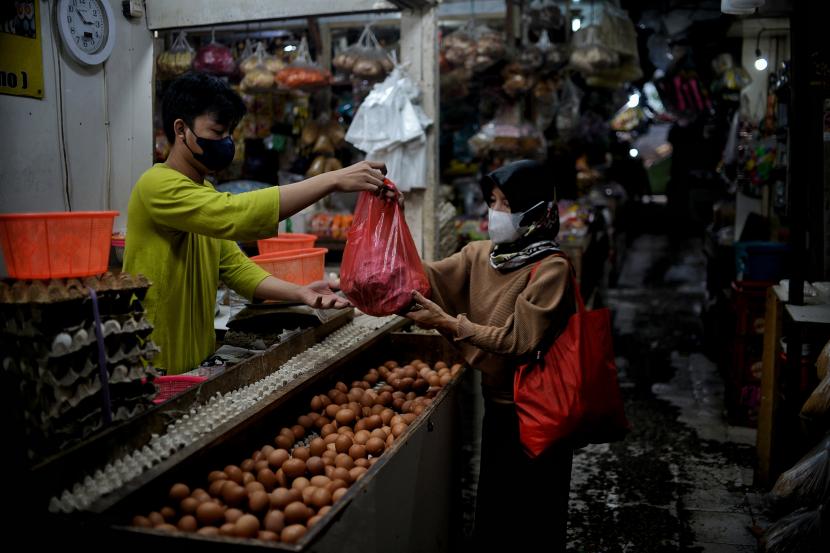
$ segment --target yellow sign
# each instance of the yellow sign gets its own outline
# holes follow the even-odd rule
[[[18,0],[0,0],[0,93],[38,98],[43,98],[43,67],[41,38],[40,9],[37,0],[22,1]]]

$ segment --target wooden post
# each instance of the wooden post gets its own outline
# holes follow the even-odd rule
[[[769,287],[767,291],[762,364],[761,400],[759,412],[757,435],[757,453],[758,457],[757,484],[767,487],[779,472],[774,454],[777,407],[779,391],[780,369],[778,361],[779,351],[779,341],[782,331],[782,315],[784,304],[776,293],[776,287]]]
[[[439,185],[438,148],[439,111],[438,32],[437,13],[434,7],[413,11],[403,11],[401,17],[401,61],[406,67],[406,71],[418,84],[422,92],[422,108],[434,123],[427,131],[426,180],[424,189],[417,189],[410,192],[407,197],[406,217],[416,244],[424,260],[434,260],[438,251],[437,220],[438,192]]]

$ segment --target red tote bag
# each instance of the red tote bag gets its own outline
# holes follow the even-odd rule
[[[604,443],[621,439],[630,429],[624,410],[618,383],[612,342],[610,313],[607,308],[587,311],[573,274],[571,274],[571,288],[574,293],[577,310],[570,318],[564,331],[545,352],[541,351],[533,362],[519,366],[514,375],[514,397],[519,419],[520,439],[525,450],[532,457],[536,457],[557,441],[570,437],[577,443]]]
[[[409,231],[403,211],[398,202],[367,192],[361,192],[355,210],[353,222],[349,232],[341,266],[341,289],[352,303],[363,312],[375,316],[384,316],[403,312],[413,303],[412,291],[416,290],[426,297],[430,296],[430,287],[414,242]],[[396,192],[395,184],[385,178],[385,186]]]

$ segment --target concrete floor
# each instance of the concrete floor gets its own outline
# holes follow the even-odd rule
[[[712,362],[702,354],[702,311],[705,302],[706,261],[699,242],[690,239],[677,244],[665,236],[643,235],[635,240],[628,251],[615,288],[609,290],[605,299],[614,316],[615,345],[628,416],[634,429],[623,442],[585,447],[576,453],[572,478],[568,549],[575,552],[618,552],[693,551],[707,553],[747,553],[758,549],[753,530],[766,525],[760,514],[761,491],[752,486],[755,436],[754,429],[729,426],[724,419],[723,381]]]

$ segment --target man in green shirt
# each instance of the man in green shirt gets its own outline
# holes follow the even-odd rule
[[[222,80],[205,74],[189,73],[171,83],[163,99],[162,112],[164,130],[171,145],[171,151],[165,163],[157,164],[144,173],[133,189],[128,208],[124,269],[128,273],[146,275],[152,283],[144,303],[148,318],[154,325],[152,338],[162,351],[153,363],[174,375],[194,369],[215,350],[215,339],[213,322],[216,291],[220,279],[247,298],[296,301],[318,308],[343,308],[350,303],[336,295],[326,281],[300,286],[277,279],[248,259],[235,242],[275,236],[279,220],[289,217],[333,191],[381,190],[385,168],[382,162],[363,162],[294,184],[235,195],[217,192],[205,176],[228,166],[233,158],[235,145],[229,136],[246,111],[243,102]]]

